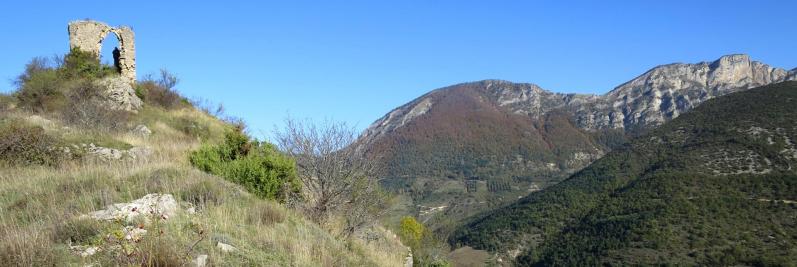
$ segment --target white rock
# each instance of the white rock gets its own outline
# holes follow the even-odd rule
[[[77,245],[79,246],[70,246],[70,248],[75,254],[80,256],[83,257],[87,257],[91,256],[95,254],[100,251],[99,247],[93,246],[83,246]]]
[[[152,150],[148,147],[134,147],[126,151],[126,154],[132,159],[143,159],[148,157],[152,154]]]
[[[138,125],[134,127],[134,128],[131,132],[136,135],[138,135],[144,137],[149,137],[152,133],[152,131],[145,125]]]
[[[124,154],[123,151],[117,149],[102,147],[97,147],[93,145],[95,144],[90,144],[86,151],[88,154],[100,159],[104,161],[109,161],[118,160],[122,158]]]
[[[105,78],[97,82],[98,85],[105,88],[104,95],[110,108],[120,110],[135,112],[140,109],[143,104],[136,94],[133,88],[128,80],[122,77],[117,77],[114,76]]]
[[[136,218],[144,215],[147,221],[151,217],[162,219],[167,219],[175,214],[178,209],[178,204],[171,194],[149,194],[141,198],[128,203],[121,203],[110,205],[107,209],[93,212],[87,215],[98,220],[122,220],[130,222]]]
[[[152,149],[148,147],[134,147],[128,150],[123,150],[111,148],[96,146],[92,143],[87,146],[83,143],[82,146],[88,155],[103,161],[115,161],[125,159],[129,159],[133,160],[140,159],[144,159],[152,155]]]
[[[194,259],[193,264],[193,266],[198,267],[203,267],[207,265],[207,263],[208,255],[202,254],[203,255],[199,255]]]
[[[219,249],[223,252],[233,252],[237,251],[237,248],[231,245],[220,242],[218,242],[216,246]]]

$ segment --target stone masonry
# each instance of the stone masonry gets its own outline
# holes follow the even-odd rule
[[[135,83],[136,79],[135,50],[134,33],[130,27],[125,26],[117,27],[113,27],[101,22],[89,20],[83,20],[79,21],[73,21],[69,23],[68,30],[70,41],[70,48],[77,48],[83,51],[90,52],[99,57],[102,46],[102,41],[106,38],[109,33],[114,33],[119,41],[118,54],[114,52],[114,64],[119,68],[121,76],[130,83]]]

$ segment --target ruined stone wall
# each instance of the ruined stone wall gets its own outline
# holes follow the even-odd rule
[[[114,64],[120,67],[121,76],[131,83],[135,83],[136,79],[135,50],[134,37],[134,33],[131,28],[125,26],[121,27],[112,27],[102,22],[87,20],[70,22],[68,26],[68,30],[70,41],[70,48],[77,48],[83,51],[92,53],[99,58],[102,46],[102,41],[106,38],[109,33],[114,33],[119,41],[119,57],[115,60]]]

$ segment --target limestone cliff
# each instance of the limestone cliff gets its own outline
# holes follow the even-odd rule
[[[678,63],[658,66],[602,95],[563,94],[545,90],[534,84],[524,83],[514,83],[498,80],[482,81],[484,91],[491,101],[513,113],[539,117],[555,109],[565,109],[573,112],[573,117],[579,127],[588,130],[593,130],[610,128],[631,129],[657,125],[674,118],[698,105],[708,99],[734,92],[769,84],[790,80],[797,80],[797,68],[788,71],[756,61],[752,61],[748,55],[737,54],[724,56],[713,62],[703,62],[692,64]],[[367,143],[406,124],[414,118],[435,107],[432,95],[445,93],[450,87],[433,91],[392,111],[372,124],[362,136]]]
[[[576,117],[580,127],[592,130],[602,128],[635,128],[659,125],[682,114],[708,99],[734,92],[778,82],[795,79],[794,71],[790,72],[755,61],[750,60],[749,56],[737,54],[725,56],[713,62],[704,62],[693,64],[672,64],[656,67],[636,78],[617,87],[592,103],[579,108]]]

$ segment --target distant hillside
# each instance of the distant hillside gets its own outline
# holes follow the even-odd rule
[[[742,265],[789,265],[797,262],[797,112],[797,82],[785,82],[733,94],[708,101],[692,111],[613,151],[561,183],[530,195],[511,205],[476,217],[456,231],[449,239],[454,246],[466,245],[496,253],[503,259],[515,259],[518,265],[533,264],[591,266],[607,264]]]
[[[509,201],[562,179],[561,173],[578,170],[604,153],[607,149],[596,136],[577,128],[567,113],[550,111],[558,106],[590,97],[550,93],[530,84],[515,84],[503,81],[485,81],[457,85],[432,92],[404,107],[410,111],[401,118],[390,118],[391,124],[369,129],[369,134],[381,136],[368,144],[369,152],[384,157],[391,188],[405,192],[414,197],[421,206],[421,212],[439,206],[447,206],[443,211],[448,218],[465,217],[473,212]],[[530,96],[543,98],[545,113],[538,117],[513,113],[498,104],[516,97],[505,95],[528,91]]]
[[[679,116],[706,100],[729,93],[794,78],[795,71],[787,71],[754,61],[745,55],[728,55],[715,61],[692,64],[670,64],[657,67],[603,95],[564,94],[547,91],[533,84],[522,84],[493,80],[460,84],[432,91],[392,111],[371,125],[360,139],[360,147],[384,162],[386,181],[392,189],[413,197],[414,210],[428,219],[437,216],[444,220],[453,221],[509,202],[557,182],[586,166],[626,140],[626,135],[635,135]]]

